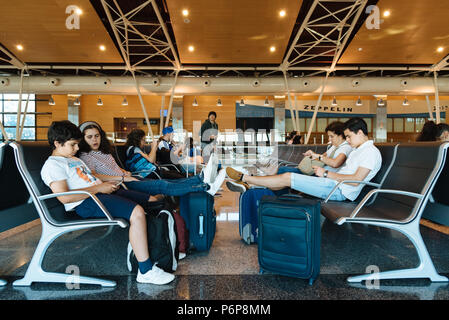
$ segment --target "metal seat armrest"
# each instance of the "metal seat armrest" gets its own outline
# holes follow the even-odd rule
[[[346,183],[355,183],[367,185],[379,188],[382,186],[379,184],[365,181],[353,180],[344,180],[337,183],[328,195],[325,200],[324,203],[327,203],[332,195],[337,189],[341,184]]]
[[[167,168],[168,170],[168,167],[174,167],[176,171],[178,171],[180,173],[179,169],[175,166],[177,165],[171,164],[159,164],[158,167],[161,168]]]
[[[105,215],[108,220],[113,221],[114,221],[114,219],[103,205],[96,196],[86,191],[78,190],[74,191],[70,191],[57,193],[53,193],[39,196],[38,199],[41,200],[45,200],[62,196],[78,194],[85,194],[89,195],[100,208]]]

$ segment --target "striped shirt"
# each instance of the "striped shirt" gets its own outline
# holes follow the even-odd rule
[[[111,154],[106,154],[100,151],[91,151],[88,153],[81,153],[80,158],[88,167],[92,171],[94,171],[99,174],[114,176],[122,176],[124,171],[120,168]]]

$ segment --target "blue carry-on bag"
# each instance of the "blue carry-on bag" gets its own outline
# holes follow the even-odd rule
[[[306,279],[308,279],[311,286],[318,276],[320,271],[320,246],[321,240],[320,217],[320,210],[321,208],[319,200],[303,198],[297,195],[289,194],[278,197],[274,196],[263,196],[259,205],[259,224],[258,257],[261,272],[266,271],[282,275]]]
[[[201,251],[205,251],[209,250],[215,237],[216,227],[216,213],[214,209],[214,197],[206,192],[194,192],[180,197],[180,215],[185,219],[186,226],[189,231],[190,245],[190,249]]]
[[[258,239],[258,208],[260,200],[264,195],[274,195],[273,191],[269,189],[265,188],[254,188],[246,191],[240,195],[239,204],[239,229],[240,237],[248,244],[257,243]]]

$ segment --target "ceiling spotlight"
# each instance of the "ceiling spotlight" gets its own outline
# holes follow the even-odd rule
[[[75,105],[79,106],[80,105],[80,101],[78,97],[77,97],[73,103]]]
[[[98,98],[97,103],[98,106],[102,106],[103,104],[102,99],[100,98]]]
[[[269,106],[269,102],[268,97],[266,97],[264,102],[264,106]]]
[[[19,44],[15,47],[20,51],[21,51],[25,48],[20,44]]]
[[[285,10],[281,10],[279,13],[280,17],[284,17],[286,15],[286,11]]]
[[[192,106],[196,107],[197,105],[198,107],[198,103],[195,96],[193,103],[192,102]]]
[[[404,106],[409,106],[410,104],[407,98],[405,97],[402,104]]]
[[[78,8],[75,10],[76,14],[80,15],[84,12],[79,8]]]
[[[387,11],[384,11],[383,16],[385,17],[389,17],[391,13],[389,10],[385,10]]]
[[[101,51],[105,51],[106,49],[107,48],[103,45],[100,45],[99,48]]]
[[[52,106],[56,105],[55,104],[55,102],[52,96],[51,95],[48,103],[48,104]]]
[[[269,52],[275,52],[276,51],[276,47],[275,46],[271,46],[269,50],[271,51]]]
[[[240,106],[245,106],[245,103],[243,97],[240,101]]]
[[[122,106],[127,106],[128,104],[128,102],[125,96],[124,99],[122,102]]]
[[[385,106],[385,103],[383,99],[381,97],[379,101],[378,99],[378,104],[377,102],[378,106]]]
[[[190,52],[193,52],[194,50],[194,46],[190,45],[188,48],[189,53]]]
[[[359,96],[356,102],[356,106],[362,106],[362,102],[360,96]]]
[[[331,105],[333,106],[337,106],[338,105],[336,99],[334,95]]]
[[[437,52],[443,52],[444,48],[442,47],[438,47],[437,50]]]
[[[222,106],[222,102],[220,98],[218,98],[217,102],[217,106],[220,107]]]

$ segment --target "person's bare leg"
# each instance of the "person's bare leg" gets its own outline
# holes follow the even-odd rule
[[[291,183],[291,173],[287,172],[279,175],[267,176],[255,176],[243,175],[242,181],[246,183],[269,188],[273,190],[277,190],[282,189],[286,187],[290,187]]]
[[[147,228],[145,212],[143,208],[138,204],[134,209],[131,215],[130,220],[129,239],[137,260],[141,262],[145,261],[149,258],[149,254],[147,238]]]

